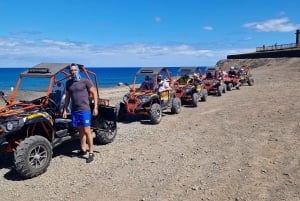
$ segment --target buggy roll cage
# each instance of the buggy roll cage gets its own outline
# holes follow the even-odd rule
[[[131,88],[134,92],[136,89],[136,85],[137,77],[142,75],[147,76],[147,75],[153,77],[154,79],[154,90],[158,85],[157,81],[158,75],[162,75],[163,71],[164,72],[166,76],[170,81],[171,84],[172,82],[171,70],[170,72],[167,67],[141,67],[136,73],[134,77],[133,84]]]
[[[70,79],[71,75],[70,71],[69,70],[72,63],[41,63],[27,69],[19,75],[19,77],[14,89],[12,93],[7,102],[7,106],[13,105],[18,91],[23,77],[42,78],[49,78],[50,80],[46,93],[46,98],[45,103],[48,103],[47,102],[52,90],[53,83],[57,83],[67,79]],[[85,65],[77,64],[80,73],[81,71],[85,76],[85,77],[96,89],[98,99],[101,100],[103,104],[108,105],[109,101],[104,99],[100,99],[98,82],[97,77],[95,73],[88,70],[83,66]]]

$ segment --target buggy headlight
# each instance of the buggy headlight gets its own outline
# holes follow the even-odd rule
[[[192,89],[190,88],[184,88],[185,93],[188,93],[192,91]]]
[[[6,124],[6,128],[8,131],[12,131],[13,130],[19,126],[19,121],[8,121]]]
[[[142,103],[144,103],[148,102],[150,98],[147,96],[140,96],[139,99],[140,99]]]
[[[11,122],[7,122],[6,128],[8,129],[6,130],[10,130],[9,131],[13,129],[13,123]]]
[[[124,97],[123,95],[123,101],[126,102],[127,101],[129,97],[127,93]]]

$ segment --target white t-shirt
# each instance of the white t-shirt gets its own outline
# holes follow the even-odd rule
[[[167,90],[169,87],[169,82],[168,81],[164,79],[165,80],[163,80],[159,83],[159,87],[158,91],[161,92]]]

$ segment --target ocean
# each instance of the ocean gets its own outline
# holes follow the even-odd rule
[[[127,83],[132,84],[134,79],[135,73],[141,68],[139,67],[85,67],[89,70],[92,71],[97,74],[98,83],[100,88],[109,88],[118,86],[119,83]],[[26,68],[0,68],[0,91],[4,91],[11,90],[12,87],[15,87],[18,77],[20,73],[26,70]],[[179,67],[168,67],[172,74],[172,76],[176,76]],[[31,86],[33,90],[41,85],[38,82],[33,80],[34,83],[30,83]],[[201,67],[202,73],[204,73],[206,69],[205,65],[204,67]]]

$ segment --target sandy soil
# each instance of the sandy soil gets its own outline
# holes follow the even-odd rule
[[[150,125],[142,121],[135,121],[118,124],[118,135],[114,142],[108,145],[95,147],[97,157],[93,163],[87,165],[83,159],[74,157],[69,153],[78,148],[78,142],[73,142],[62,146],[54,150],[54,157],[46,173],[38,177],[23,181],[10,170],[11,163],[1,158],[0,175],[0,189],[1,199],[9,201],[44,200],[72,200],[107,201],[111,200],[150,201],[184,201],[207,200],[252,201],[257,200],[280,201],[278,200],[295,201],[300,200],[300,89],[300,58],[283,59],[234,60],[218,63],[225,67],[243,63],[253,67],[252,72],[255,82],[255,86],[242,86],[240,90],[229,91],[221,97],[209,96],[207,102],[200,102],[197,108],[183,107],[181,113],[177,115],[172,115],[166,112],[163,117],[162,122],[158,125]],[[129,89],[123,86],[116,89],[102,90],[103,96],[111,99],[111,105],[121,101],[122,95]]]

